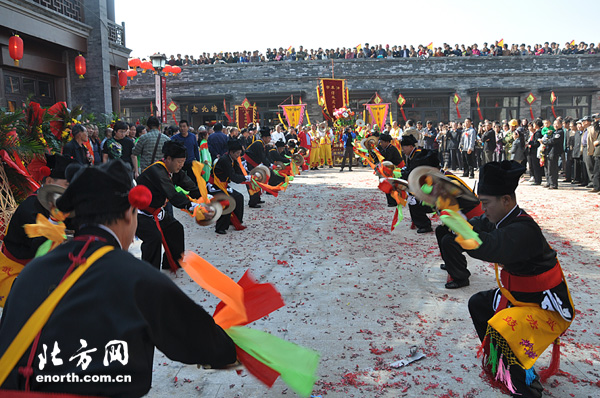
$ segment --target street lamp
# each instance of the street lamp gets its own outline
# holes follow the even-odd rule
[[[166,56],[162,54],[158,53],[151,56],[150,57],[152,65],[157,73],[155,76],[155,90],[156,98],[155,96],[156,108],[156,115],[162,123],[167,123],[166,106],[166,79],[161,73],[166,64]]]
[[[150,57],[152,65],[156,71],[160,74],[160,71],[165,67],[166,63],[166,56],[163,54],[158,53],[151,56]]]

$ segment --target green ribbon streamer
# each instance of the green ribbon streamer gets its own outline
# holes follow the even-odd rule
[[[298,394],[307,397],[311,394],[316,379],[316,375],[320,354],[315,351],[281,339],[268,333],[240,326],[234,326],[225,330],[237,346],[264,364],[280,373],[283,381]]]
[[[53,242],[52,241],[48,239],[42,244],[41,244],[36,252],[35,257],[36,258],[40,257],[48,253],[49,252]]]
[[[397,206],[398,215],[398,219],[395,225],[394,224],[394,228],[397,228],[400,224],[403,219],[403,216],[402,207],[399,203]]]
[[[176,191],[185,195],[188,195],[189,193],[189,191],[187,191],[181,187],[179,186],[175,186]]]

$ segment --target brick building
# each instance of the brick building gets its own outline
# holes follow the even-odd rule
[[[126,68],[130,50],[125,47],[125,27],[115,23],[114,0],[0,0],[0,106],[11,110],[19,107],[22,102],[31,95],[33,100],[47,106],[59,101],[66,101],[68,106],[82,105],[86,112],[107,113],[120,110],[117,77],[117,70]],[[14,34],[18,34],[24,41],[24,57],[16,67],[9,55],[8,40]],[[74,60],[80,53],[86,58],[87,72],[84,79],[79,79],[74,68]]]
[[[396,102],[400,93],[407,101],[403,108],[408,119],[446,121],[458,119],[456,107],[452,99],[457,92],[461,99],[458,108],[462,118],[469,116],[478,121],[476,98],[478,93],[483,117],[493,119],[530,118],[530,108],[524,99],[531,93],[537,98],[531,109],[535,116],[552,117],[550,95],[553,90],[558,99],[555,105],[555,114],[580,117],[600,109],[600,55],[559,56],[426,58],[372,59],[334,60],[334,78],[346,79],[352,108],[362,113],[363,106],[378,92],[385,102],[390,102],[393,120],[402,119],[400,108]],[[332,74],[331,60],[207,65],[185,67],[180,75],[167,77],[167,101],[174,101],[179,107],[175,117],[188,119],[194,126],[216,120],[225,120],[222,103],[225,98],[228,113],[233,116],[234,105],[238,105],[246,98],[257,105],[261,122],[270,124],[278,122],[278,105],[293,95],[295,104],[301,99],[307,106],[311,121],[322,120],[322,114],[317,102],[316,88],[319,78],[330,78]],[[149,74],[139,75],[121,93],[121,110],[130,121],[149,116],[154,96],[154,80]]]

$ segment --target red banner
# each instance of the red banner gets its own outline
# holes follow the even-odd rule
[[[319,95],[319,103],[323,108],[323,112],[328,118],[332,120],[334,119],[333,114],[334,110],[348,105],[347,91],[345,85],[345,79],[321,79],[320,83],[320,87],[317,87],[318,97]]]
[[[256,123],[256,106],[252,106],[246,98],[241,105],[235,105],[235,114],[236,122],[239,128],[243,128],[247,126],[251,123]]]

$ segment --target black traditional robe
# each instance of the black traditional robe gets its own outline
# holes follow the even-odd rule
[[[235,362],[236,356],[234,343],[205,310],[194,302],[166,276],[119,248],[119,243],[112,234],[98,226],[90,226],[82,229],[77,239],[67,242],[48,254],[29,263],[15,282],[5,307],[0,325],[0,356],[4,353],[26,321],[57,285],[71,264],[70,254],[77,255],[83,247],[87,238],[91,236],[95,239],[84,253],[86,258],[99,248],[110,244],[116,249],[104,255],[86,271],[60,301],[43,329],[33,364],[32,390],[118,397],[139,397],[147,393],[151,386],[154,351],[156,347],[171,359],[188,364],[209,364],[217,368]],[[70,383],[66,381],[55,383],[36,382],[37,375],[65,375],[71,373],[82,377],[89,375],[131,376],[131,382],[111,383]],[[127,343],[128,361],[104,361],[107,344],[114,340]],[[0,389],[24,389],[24,378],[18,373],[18,368],[27,364],[30,347]],[[85,370],[76,355],[86,352],[92,358]],[[51,359],[56,345],[60,351],[56,356],[64,364],[56,366]],[[44,369],[40,370],[40,354],[44,355],[44,345],[46,358]]]

